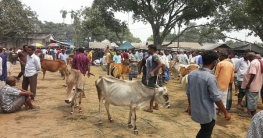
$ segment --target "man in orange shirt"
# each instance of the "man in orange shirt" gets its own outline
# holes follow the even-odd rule
[[[226,107],[227,103],[227,99],[229,86],[233,86],[229,84],[232,84],[234,80],[234,67],[232,63],[227,60],[228,56],[228,54],[226,53],[219,53],[219,60],[222,62],[219,62],[216,68],[215,75],[217,79],[218,85],[218,90],[220,95],[221,95],[224,106]],[[229,110],[230,110],[231,106],[230,106],[226,109]]]

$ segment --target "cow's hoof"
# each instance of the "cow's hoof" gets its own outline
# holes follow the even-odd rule
[[[134,134],[138,135],[136,134],[138,134],[138,130],[136,130],[138,129],[134,130]]]
[[[128,124],[128,128],[132,128],[133,127],[132,124]]]
[[[166,106],[166,108],[170,108],[170,104]]]
[[[76,108],[80,105],[75,105],[74,107]]]
[[[112,123],[115,121],[112,119],[108,120]]]
[[[72,102],[68,100],[65,100],[65,102],[69,104],[70,103]]]
[[[99,120],[99,124],[102,124],[102,120]]]
[[[79,113],[82,113],[82,110],[79,110]]]
[[[73,115],[73,112],[71,112],[71,115]]]

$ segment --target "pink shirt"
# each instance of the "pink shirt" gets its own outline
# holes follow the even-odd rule
[[[250,65],[246,73],[245,74],[241,88],[244,89],[245,89],[250,79],[251,74],[255,74],[255,77],[250,86],[250,87],[249,91],[252,92],[259,92],[261,89],[262,85],[262,81],[261,66],[259,61],[257,60],[259,59],[253,59],[255,60],[251,61]]]

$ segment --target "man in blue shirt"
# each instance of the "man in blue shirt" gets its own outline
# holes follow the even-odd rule
[[[121,59],[122,60],[120,55],[120,51],[117,51],[116,55],[114,55],[113,60],[113,61],[117,64],[121,63]]]
[[[223,104],[220,96],[218,92],[217,85],[216,77],[213,75],[211,70],[216,66],[218,57],[217,53],[213,51],[206,51],[202,53],[203,67],[193,71],[188,75],[188,81],[187,92],[186,92],[188,99],[189,105],[188,110],[190,117],[191,115],[192,120],[200,124],[201,128],[198,133],[196,137],[197,138],[210,138],[214,127],[215,126],[216,114],[215,103],[219,109],[220,110],[224,113],[226,120],[230,120],[232,116],[228,113]]]
[[[5,53],[4,55],[4,51],[2,47],[0,47],[0,59],[1,57],[0,64],[1,67],[0,68],[1,73],[0,71],[0,90],[5,84],[5,83],[7,76],[7,59]]]

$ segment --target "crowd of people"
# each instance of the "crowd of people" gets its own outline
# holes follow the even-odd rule
[[[171,67],[168,63],[172,60],[184,65],[197,64],[200,68],[189,73],[186,93],[189,105],[187,110],[193,120],[202,126],[196,137],[200,138],[211,137],[212,132],[215,125],[216,115],[217,108],[219,116],[222,111],[228,121],[232,118],[230,114],[236,112],[232,107],[232,87],[235,86],[235,95],[238,99],[236,108],[240,110],[248,109],[246,113],[239,115],[243,117],[254,117],[253,120],[257,117],[256,113],[258,100],[260,94],[263,102],[262,78],[263,68],[263,62],[260,55],[247,51],[243,53],[242,57],[238,58],[233,51],[227,51],[219,52],[211,51],[175,52],[171,52],[167,50],[157,50],[157,47],[153,45],[148,45],[148,51],[138,50],[121,50],[111,49],[107,46],[105,49],[85,51],[83,48],[73,49],[68,49],[44,48],[40,49],[33,46],[24,45],[22,49],[9,49],[7,50],[0,47],[0,105],[3,112],[10,113],[18,111],[24,105],[29,109],[36,109],[40,108],[31,104],[36,98],[37,78],[38,73],[41,69],[40,59],[44,58],[46,54],[51,55],[54,60],[59,59],[67,63],[67,55],[73,54],[72,69],[70,73],[77,74],[78,78],[75,76],[69,76],[68,82],[75,82],[78,91],[82,91],[82,96],[85,97],[84,88],[85,81],[84,76],[90,76],[90,64],[98,65],[107,64],[107,73],[109,76],[112,63],[117,64],[123,64],[130,67],[130,71],[127,77],[132,80],[142,73],[142,78],[141,82],[148,87],[156,87],[156,85],[162,86],[170,80],[169,71]],[[21,72],[15,77],[7,76],[7,69],[6,65],[7,61],[15,64],[18,59],[21,67]],[[152,112],[159,109],[158,104],[152,100],[149,104],[149,108],[145,109],[146,112]],[[14,88],[17,82],[23,75],[22,89]],[[259,122],[253,121],[251,127],[262,125]],[[249,135],[253,135],[256,131],[249,130]],[[29,85],[30,91],[28,89]]]

